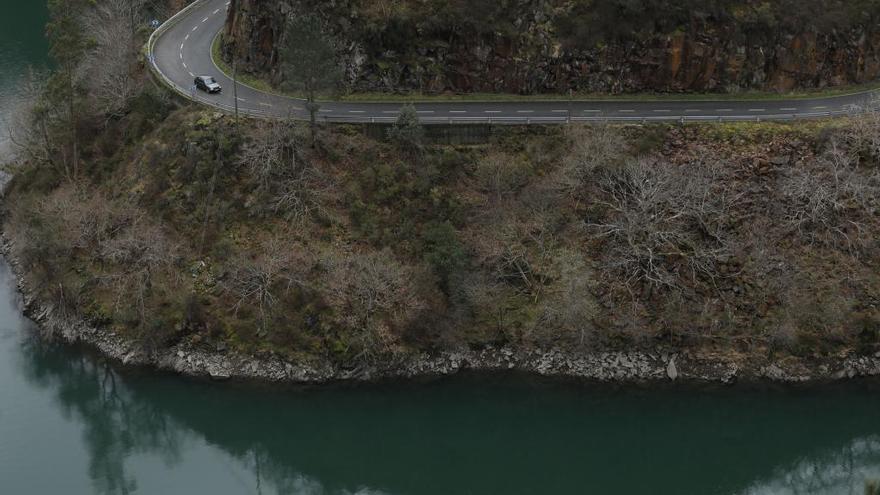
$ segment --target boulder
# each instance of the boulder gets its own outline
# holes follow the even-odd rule
[[[669,361],[666,368],[666,373],[668,378],[673,381],[677,379],[679,375],[676,364],[676,358],[674,355]]]

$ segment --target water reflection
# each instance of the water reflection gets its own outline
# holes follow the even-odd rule
[[[192,493],[217,493],[375,495],[473,493],[579,493],[810,494],[861,493],[865,477],[880,475],[880,429],[875,418],[880,402],[873,391],[786,392],[601,390],[506,378],[465,379],[417,385],[397,385],[305,391],[219,385],[142,372],[118,372],[99,359],[68,349],[29,341],[21,347],[21,372],[28,382],[48,392],[62,412],[81,426],[95,491],[103,494],[156,493],[157,479],[179,470],[174,487]],[[149,456],[160,458],[162,466],[150,468]],[[214,483],[209,491],[201,488],[211,479]]]
[[[135,453],[146,452],[160,455],[167,466],[180,462],[181,446],[188,434],[186,430],[178,426],[152,402],[137,400],[131,389],[122,385],[119,377],[110,366],[81,353],[62,352],[51,345],[28,339],[22,346],[22,373],[31,384],[51,390],[56,403],[66,418],[72,418],[83,427],[83,439],[89,454],[89,476],[96,484],[95,489],[102,494],[127,494],[137,491],[137,480],[125,471],[125,460]]]
[[[880,435],[861,438],[857,438],[841,449],[816,458],[801,460],[786,469],[777,469],[772,479],[756,483],[741,493],[744,495],[790,495],[813,494],[843,494],[860,495],[864,493],[865,480],[880,480]]]
[[[149,479],[133,474],[144,455],[158,456],[166,469],[174,468],[188,456],[206,456],[199,444],[206,444],[209,449],[219,449],[230,458],[208,465],[208,473],[190,473],[191,476],[229,477],[233,483],[210,493],[298,494],[313,495],[387,495],[382,491],[361,486],[353,489],[327,486],[317,479],[298,472],[293,464],[270,452],[263,435],[271,429],[278,440],[285,444],[296,445],[295,438],[286,438],[283,424],[269,425],[257,422],[252,415],[236,415],[250,407],[236,400],[227,401],[213,393],[206,395],[195,393],[199,388],[219,392],[209,385],[188,382],[172,383],[174,377],[125,377],[104,361],[88,354],[41,342],[31,337],[21,344],[21,374],[30,384],[50,392],[54,402],[65,417],[83,428],[82,439],[89,456],[88,468],[95,492],[109,495],[153,492],[140,490]],[[237,463],[235,472],[224,471],[230,461]],[[191,480],[193,488],[199,486],[199,480]],[[237,393],[234,389],[227,391],[234,397]]]

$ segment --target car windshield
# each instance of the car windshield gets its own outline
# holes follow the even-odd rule
[[[214,84],[215,82],[214,78],[212,77],[205,77],[204,80],[206,84]]]

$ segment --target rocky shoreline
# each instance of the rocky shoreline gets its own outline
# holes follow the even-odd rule
[[[544,376],[574,378],[604,382],[650,382],[679,380],[730,384],[739,380],[797,383],[834,381],[859,377],[880,376],[880,352],[872,356],[849,356],[822,360],[793,358],[777,361],[758,356],[735,361],[694,355],[685,350],[678,352],[602,352],[578,354],[553,349],[544,351],[524,351],[505,346],[473,350],[445,351],[434,354],[420,353],[393,358],[381,364],[349,369],[326,363],[318,366],[290,362],[277,357],[257,357],[181,344],[165,349],[147,352],[118,334],[94,327],[83,321],[72,321],[60,315],[53,306],[37,300],[26,284],[20,266],[12,256],[9,244],[4,241],[2,249],[23,299],[25,314],[37,323],[43,338],[58,339],[70,344],[84,344],[94,348],[106,357],[128,366],[145,366],[195,377],[207,377],[218,380],[235,379],[297,384],[317,384],[340,381],[371,381],[386,379],[452,375],[460,371],[496,371],[507,370],[533,373]]]

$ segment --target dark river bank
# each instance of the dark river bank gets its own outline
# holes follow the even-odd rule
[[[0,259],[0,494],[362,494],[412,495],[503,494],[862,494],[866,478],[880,478],[880,382],[865,381],[811,388],[761,388],[603,387],[514,375],[465,375],[434,381],[301,389],[205,382],[142,370],[117,370],[91,352],[37,341],[32,323],[23,317],[9,267]],[[42,36],[46,12],[41,2],[0,1],[0,127],[19,102],[21,82],[29,65],[46,65],[46,45]],[[7,144],[0,137],[0,156],[7,156]]]

